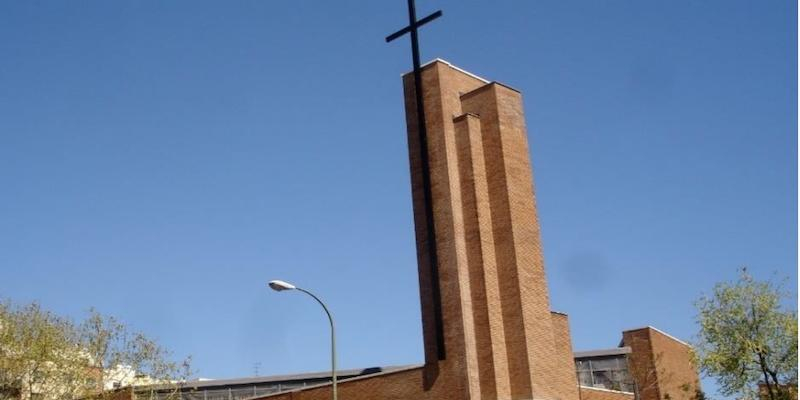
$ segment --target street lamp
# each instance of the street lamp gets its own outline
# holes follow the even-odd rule
[[[328,317],[331,329],[331,366],[332,376],[332,399],[337,400],[337,386],[336,363],[335,336],[334,321],[332,316],[326,305],[316,296],[312,293],[306,290],[281,280],[273,280],[268,283],[269,287],[276,291],[297,290],[302,292],[310,296],[314,299],[321,305]]]

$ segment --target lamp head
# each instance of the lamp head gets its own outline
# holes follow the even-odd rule
[[[269,287],[276,291],[291,290],[295,289],[297,288],[293,285],[284,281],[280,280],[273,280],[268,283]]]

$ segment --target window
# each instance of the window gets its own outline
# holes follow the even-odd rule
[[[576,360],[577,377],[580,385],[585,386],[620,391],[633,392],[633,383],[627,368],[627,361],[624,355],[616,355],[581,359]]]

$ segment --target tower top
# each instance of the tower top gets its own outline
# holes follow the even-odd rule
[[[423,64],[422,64],[420,68],[425,68],[436,63],[441,63],[446,65],[455,70],[472,77],[477,79],[487,84],[491,82],[489,80],[470,72],[458,67],[450,62],[441,58],[435,58]],[[414,71],[410,71],[402,75],[410,74]]]

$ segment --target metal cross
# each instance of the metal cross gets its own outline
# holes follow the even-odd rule
[[[427,242],[433,298],[433,303],[438,359],[442,361],[446,357],[444,338],[437,251],[434,223],[427,136],[426,121],[424,109],[418,36],[418,28],[443,15],[441,10],[435,12],[420,20],[416,20],[415,0],[408,0],[409,25],[402,29],[386,37],[386,43],[390,42],[410,32],[412,51],[416,107],[420,149],[426,222],[427,228]]]

